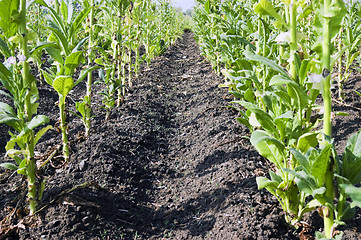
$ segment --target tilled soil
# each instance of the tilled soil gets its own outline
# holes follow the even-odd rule
[[[217,87],[224,80],[213,72],[211,67],[201,55],[191,32],[186,31],[184,35],[160,57],[156,58],[149,67],[143,66],[142,72],[128,91],[125,103],[114,110],[109,121],[104,121],[105,112],[101,107],[100,95],[94,95],[94,110],[93,129],[90,137],[85,140],[80,138],[83,128],[80,121],[71,115],[69,128],[72,152],[70,160],[66,165],[57,156],[46,166],[45,173],[47,183],[42,203],[47,207],[34,219],[21,220],[21,210],[11,215],[25,189],[25,182],[22,178],[0,169],[0,195],[1,239],[166,239],[311,239],[314,232],[322,229],[322,219],[315,211],[305,217],[307,227],[296,230],[290,229],[284,221],[283,214],[275,198],[265,190],[257,191],[256,176],[266,175],[270,166],[249,144],[249,131],[235,120],[237,112],[227,107],[232,99],[225,89]],[[351,106],[337,105],[336,109],[351,113],[349,117],[338,117],[334,119],[336,143],[340,152],[344,147],[347,137],[361,127],[360,121],[359,100],[353,90],[361,90],[359,79],[355,78],[346,85],[347,103]],[[59,117],[56,106],[57,94],[45,84],[39,91],[41,96],[39,113],[49,116],[53,125]],[[60,143],[60,134],[53,130],[44,137],[38,147],[39,154],[53,151]],[[359,210],[355,218],[348,222],[348,226],[340,229],[345,230],[344,239],[361,239],[361,216]],[[74,109],[74,103],[85,94],[85,86],[80,84],[70,94],[69,107]],[[8,138],[6,126],[0,125],[0,152],[4,154],[4,147]],[[96,85],[94,91],[100,91],[102,86]],[[75,187],[73,191],[64,193]]]

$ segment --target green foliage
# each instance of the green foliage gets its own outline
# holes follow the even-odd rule
[[[310,1],[284,1],[278,2],[267,0],[254,1],[250,0],[239,1],[231,0],[226,1],[208,0],[198,2],[193,14],[195,37],[203,53],[218,73],[222,72],[226,80],[220,87],[227,87],[235,99],[232,103],[239,106],[231,106],[241,112],[237,120],[251,130],[251,143],[261,155],[268,159],[275,167],[277,171],[270,171],[270,177],[258,177],[257,182],[259,189],[265,188],[278,199],[285,212],[286,219],[291,225],[301,220],[304,213],[320,206],[323,212],[326,237],[330,238],[335,227],[348,217],[352,216],[353,208],[358,202],[359,189],[353,186],[361,182],[360,155],[355,149],[361,149],[359,135],[352,136],[340,161],[331,142],[332,133],[331,120],[331,70],[339,59],[339,90],[341,99],[342,85],[349,75],[352,64],[359,54],[360,34],[360,4],[357,0],[346,4],[342,0]],[[316,99],[320,92],[323,96],[325,107],[323,117],[316,113],[320,107],[315,104]],[[321,119],[324,123],[323,135],[315,129]],[[335,52],[335,44],[339,44],[338,52]],[[346,201],[349,195],[354,203]],[[334,191],[335,186],[340,191]],[[339,200],[333,203],[335,197]],[[334,185],[336,178],[338,185]]]

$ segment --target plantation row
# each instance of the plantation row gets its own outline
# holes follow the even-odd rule
[[[0,12],[0,93],[9,99],[8,103],[0,102],[0,122],[11,127],[11,138],[6,146],[6,156],[12,158],[13,162],[2,162],[1,166],[26,176],[28,184],[28,198],[30,215],[36,212],[45,187],[45,181],[39,181],[42,170],[46,164],[37,162],[34,150],[39,140],[52,126],[46,124],[50,121],[47,116],[37,114],[39,96],[37,86],[42,77],[58,94],[58,101],[63,148],[62,153],[65,161],[69,159],[70,152],[68,138],[67,114],[66,103],[69,92],[82,81],[86,80],[87,93],[80,102],[76,102],[76,114],[84,124],[86,137],[90,135],[92,113],[91,106],[94,75],[98,74],[99,83],[104,84],[104,91],[100,93],[102,97],[107,120],[113,108],[122,102],[128,86],[132,86],[132,78],[138,76],[141,63],[145,61],[149,64],[152,58],[160,54],[183,33],[184,23],[183,14],[170,7],[170,0],[161,0],[157,3],[147,0],[126,1],[122,0],[100,1],[89,0],[79,1],[52,1],[52,4],[43,0],[29,1],[22,0],[18,1],[2,0]],[[38,73],[35,78],[31,73]]]
[[[338,101],[344,101],[343,86],[353,69],[358,69],[352,64],[356,61],[360,62],[361,20],[361,3],[357,1],[329,0],[319,1],[227,0],[199,0],[193,17],[196,39],[203,53],[218,73],[225,75],[227,81],[221,86],[229,88],[229,92],[235,97],[234,106],[240,113],[239,122],[247,126],[252,133],[250,141],[260,154],[274,164],[276,171],[269,170],[269,178],[257,177],[258,189],[265,188],[277,198],[285,213],[286,221],[295,227],[299,226],[305,213],[318,209],[324,220],[324,233],[316,233],[318,239],[341,238],[342,234],[337,235],[336,227],[353,216],[356,207],[361,207],[361,188],[354,186],[361,182],[361,130],[350,137],[342,156],[338,156],[333,143],[331,117],[335,114],[345,114],[332,111],[331,84],[337,82]],[[316,100],[321,94],[323,101],[322,105],[316,104]],[[322,130],[317,126],[323,121]]]

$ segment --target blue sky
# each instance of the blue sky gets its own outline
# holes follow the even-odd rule
[[[195,0],[171,0],[172,3],[174,7],[181,7],[183,11],[187,11],[185,10],[190,9],[195,6]]]

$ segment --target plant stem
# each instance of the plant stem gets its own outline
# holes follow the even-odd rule
[[[340,56],[338,67],[338,86],[339,88],[338,93],[338,97],[341,102],[342,100],[342,83],[343,79],[342,72],[342,56]],[[338,51],[341,52],[342,46],[342,28],[341,26],[339,33],[339,38]]]
[[[332,136],[331,111],[332,107],[331,100],[331,93],[330,88],[331,82],[330,71],[332,70],[330,65],[331,51],[330,18],[324,18],[323,29],[323,44],[322,48],[323,52],[322,59],[323,74],[324,80],[323,88],[324,110],[324,118],[323,133],[327,136],[331,138]],[[334,219],[333,209],[329,205],[323,209],[324,223],[324,228],[325,234],[327,238],[331,238],[333,229]],[[333,173],[333,161],[329,161],[328,171],[326,172],[325,181],[326,192],[325,195],[332,202],[334,198]],[[324,0],[324,14],[327,15],[329,14],[330,4],[331,0]]]
[[[87,91],[86,98],[84,98],[85,104],[85,132],[85,136],[88,137],[90,133],[91,123],[91,105],[92,85],[92,71],[88,72]],[[93,32],[94,6],[94,0],[91,0],[91,9],[89,15],[89,35],[88,56],[88,67],[89,65],[89,68],[93,61],[93,43],[94,39]]]
[[[25,117],[24,121],[27,122],[31,121],[33,112],[31,101],[31,88],[33,84],[31,79],[29,75],[30,69],[28,62],[29,54],[27,43],[27,34],[28,32],[26,28],[27,23],[26,14],[26,0],[21,0],[20,5],[20,17],[21,21],[20,26],[20,33],[22,37],[20,44],[21,53],[25,56],[25,61],[22,62],[23,68],[22,74],[23,84],[24,88],[26,88],[25,102]],[[26,157],[27,171],[28,190],[29,206],[30,214],[33,215],[37,208],[37,198],[38,188],[36,182],[36,172],[37,170],[36,165],[36,161],[34,157],[34,147],[35,149],[34,135],[33,131],[31,131],[26,143],[26,146],[28,154]]]
[[[296,54],[297,54],[297,30],[297,21],[296,17],[297,13],[297,4],[295,3],[291,4],[290,5],[290,55],[291,59],[293,59],[292,63],[290,65],[290,73],[292,77],[296,82],[297,80],[297,74],[296,65],[295,63],[296,59],[294,59],[295,55]]]
[[[63,156],[66,163],[69,160],[70,152],[68,141],[67,130],[66,116],[65,109],[65,100],[63,96],[59,96],[59,105],[60,113],[61,129],[63,145]]]

